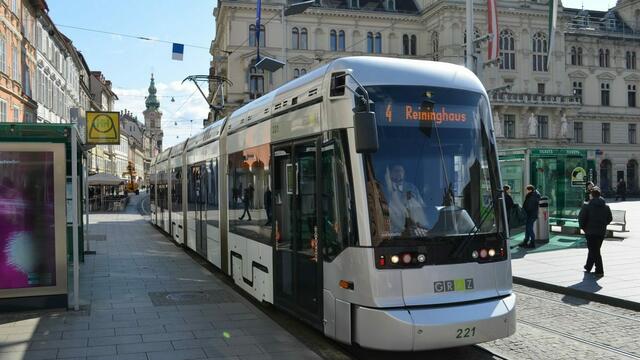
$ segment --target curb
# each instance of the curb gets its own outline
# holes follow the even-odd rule
[[[513,276],[513,283],[526,286],[546,291],[558,293],[601,303],[612,306],[640,312],[640,303],[613,297],[576,289],[551,284],[534,280]]]

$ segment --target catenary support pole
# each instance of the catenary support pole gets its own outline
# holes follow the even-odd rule
[[[469,70],[474,71],[473,60],[473,54],[475,35],[473,27],[473,0],[466,0],[466,54],[466,65]]]

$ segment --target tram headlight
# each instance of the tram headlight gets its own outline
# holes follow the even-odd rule
[[[395,264],[399,263],[400,259],[398,255],[392,255],[391,258],[391,263]]]
[[[478,251],[476,250],[475,249],[472,253],[472,258],[477,259],[479,255]]]
[[[485,249],[481,249],[480,252],[480,258],[486,258],[488,254],[487,250]]]
[[[411,254],[407,253],[403,255],[402,259],[404,264],[408,264],[411,263],[412,258]]]
[[[495,249],[491,248],[493,249],[489,249],[488,251],[488,255],[491,257],[495,256],[496,252]]]
[[[419,254],[417,257],[418,262],[420,263],[424,263],[426,260],[426,256],[423,254]]]

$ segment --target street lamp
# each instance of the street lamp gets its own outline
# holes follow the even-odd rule
[[[274,72],[281,68],[284,68],[283,77],[283,83],[287,81],[286,52],[287,43],[286,22],[286,17],[288,16],[301,14],[314,4],[316,0],[309,0],[301,2],[295,3],[287,6],[286,1],[282,5],[282,29],[283,34],[282,55],[282,61],[281,61],[267,57],[262,57],[255,66],[258,69]]]

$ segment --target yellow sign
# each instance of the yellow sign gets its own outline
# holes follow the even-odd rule
[[[87,124],[87,144],[119,144],[120,142],[119,113],[117,112],[86,112]]]

